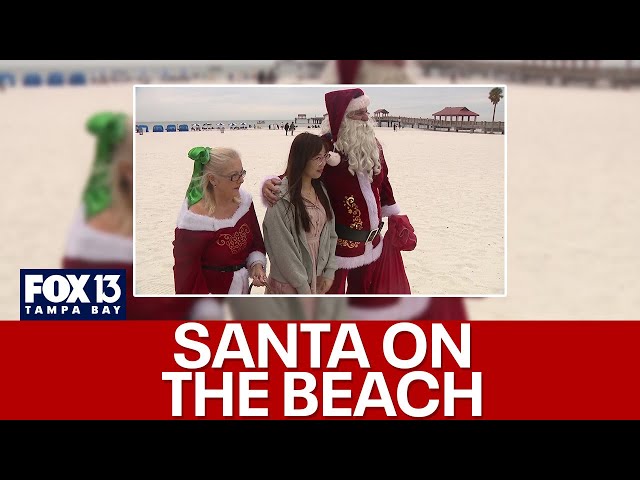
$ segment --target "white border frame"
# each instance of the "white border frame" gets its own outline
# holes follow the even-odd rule
[[[255,298],[315,297],[320,298],[334,297],[341,298],[359,297],[428,298],[503,298],[507,296],[508,280],[508,259],[507,196],[508,118],[508,105],[507,84],[490,84],[355,84],[351,85],[343,84],[198,84],[134,84],[132,88],[133,96],[133,126],[137,125],[136,94],[136,87],[168,88],[182,87],[197,88],[209,87],[242,88],[334,88],[338,89],[353,88],[443,88],[492,88],[499,87],[503,89],[505,131],[504,136],[504,279],[504,294],[375,294],[262,294],[258,295],[230,294],[138,294],[136,290],[136,157],[136,135],[135,130],[131,133],[134,137],[133,148],[133,296],[137,298],[228,298],[233,297],[246,298],[250,297]]]

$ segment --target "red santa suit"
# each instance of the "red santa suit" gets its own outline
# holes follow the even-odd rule
[[[98,230],[86,224],[84,206],[75,217],[69,232],[62,262],[62,267],[69,269],[124,269],[126,273],[126,320],[187,320],[192,318],[193,308],[196,298],[162,298],[158,297],[148,298],[134,297],[133,270],[133,239]]]
[[[349,170],[348,156],[341,152],[332,152],[340,154],[339,164],[324,169],[322,180],[327,189],[336,218],[336,231],[338,235],[336,254],[339,269],[331,289],[326,293],[343,293],[345,282],[348,278],[347,294],[359,294],[376,293],[371,281],[374,264],[382,253],[383,239],[380,233],[383,218],[400,212],[393,195],[393,191],[389,179],[387,165],[381,144],[377,141],[380,164],[380,172],[374,175],[372,181],[366,173],[358,172],[352,174]],[[329,92],[325,96],[330,132],[324,137],[329,139],[329,149],[334,150],[333,145],[338,138],[341,125],[344,118],[348,113],[367,108],[370,103],[369,97],[359,88]],[[353,235],[360,235],[361,239],[356,239]]]
[[[231,218],[222,220],[194,213],[189,210],[185,199],[178,217],[173,250],[174,258],[174,277],[176,294],[247,294],[249,286],[249,269],[253,263],[258,262],[266,267],[266,251],[251,196],[248,192],[240,189],[241,204]]]
[[[347,157],[341,154],[341,160],[339,164],[330,168],[325,168],[321,178],[328,192],[337,223],[355,230],[370,231],[379,228],[383,218],[400,212],[393,195],[393,191],[389,180],[387,166],[381,145],[379,145],[381,172],[373,177],[374,182],[370,183],[368,177],[362,173],[351,174],[348,169],[349,165]],[[379,258],[382,250],[382,238],[379,234],[373,240],[366,242],[352,241],[339,238],[336,248],[336,254],[339,268],[346,269],[352,269],[370,264]]]

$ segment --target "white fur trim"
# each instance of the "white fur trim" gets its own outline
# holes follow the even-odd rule
[[[73,259],[103,262],[133,263],[133,239],[119,235],[97,230],[86,223],[84,206],[82,206],[75,215],[68,234],[67,241],[64,252],[64,256]]]
[[[381,207],[381,216],[384,217],[388,217],[392,215],[400,214],[400,209],[396,202],[394,204]]]
[[[362,255],[354,257],[346,257],[336,256],[337,262],[339,268],[350,269],[356,268],[373,262],[377,260],[381,254],[383,242],[382,236],[379,244],[374,248],[370,242],[365,244],[365,251]],[[367,211],[369,218],[369,222],[372,228],[377,228],[379,224],[380,220],[378,213],[377,203],[368,178],[365,174],[359,172],[356,174],[359,185],[367,206]]]
[[[385,306],[373,306],[369,308],[358,307],[349,305],[350,318],[353,320],[410,320],[420,315],[430,306],[431,297],[399,297],[395,303]]]
[[[234,272],[233,279],[230,285],[228,294],[247,294],[249,285],[249,272],[245,267],[239,270]]]
[[[381,218],[378,215],[378,205],[374,194],[371,187],[368,176],[358,171],[357,176],[360,188],[366,203],[369,218],[370,230],[378,227]]]
[[[330,166],[336,166],[340,163],[341,159],[340,155],[338,153],[331,151],[333,152],[329,152],[329,157],[326,163]]]
[[[235,226],[239,219],[248,212],[252,203],[252,198],[250,193],[240,188],[241,203],[238,208],[231,218],[227,219],[215,219],[211,217],[194,213],[188,209],[187,199],[185,198],[180,211],[177,222],[177,227],[182,229],[196,231],[216,231],[220,229]]]
[[[262,204],[265,208],[269,208],[270,206],[266,201],[263,194],[262,193],[264,186],[267,180],[274,179],[274,178],[280,180],[280,177],[277,175],[269,175],[271,176],[264,177],[260,185],[260,199]]]
[[[382,252],[383,238],[382,236],[379,244],[374,248],[370,242],[365,244],[365,252],[361,255],[353,257],[346,257],[336,256],[338,268],[345,269],[354,269],[372,263],[378,259]]]
[[[348,105],[346,109],[345,113],[347,113],[364,108],[367,108],[370,104],[370,98],[365,94],[351,100]]]
[[[206,299],[198,299],[195,303],[190,312],[190,319],[195,320],[224,320],[225,318],[223,307],[221,301],[216,299]]]
[[[246,262],[247,268],[251,268],[252,264],[256,262],[261,263],[265,268],[266,266],[266,258],[265,254],[259,251],[254,251],[249,254],[249,255]]]

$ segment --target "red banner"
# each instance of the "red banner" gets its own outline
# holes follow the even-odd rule
[[[640,390],[638,386],[640,321],[526,321],[426,322],[189,322],[105,321],[83,322],[34,321],[30,322],[0,322],[0,373],[3,385],[0,400],[0,419],[354,419],[552,419],[640,419]]]

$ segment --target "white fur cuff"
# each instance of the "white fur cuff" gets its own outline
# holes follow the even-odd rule
[[[388,217],[392,215],[400,214],[400,209],[396,202],[394,204],[381,207],[381,216],[384,217]]]
[[[247,259],[246,265],[249,270],[253,264],[257,262],[263,265],[263,267],[266,267],[266,255],[259,251],[254,251],[249,254],[249,255]]]

